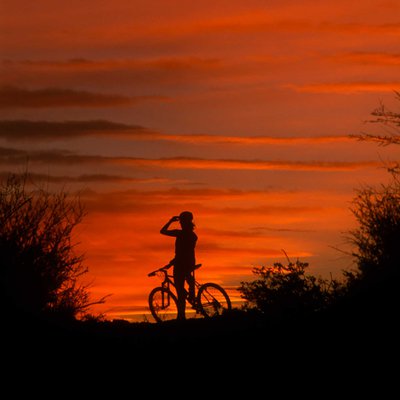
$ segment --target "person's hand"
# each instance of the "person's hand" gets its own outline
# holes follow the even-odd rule
[[[170,220],[170,222],[175,222],[179,221],[180,217],[179,219],[179,216],[173,216]]]

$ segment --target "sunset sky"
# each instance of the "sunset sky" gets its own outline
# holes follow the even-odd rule
[[[146,275],[173,258],[173,239],[158,234],[167,219],[185,210],[193,211],[198,235],[197,261],[203,264],[197,275],[200,281],[214,281],[229,289],[234,301],[240,296],[234,289],[243,281],[253,279],[252,268],[286,260],[282,250],[292,259],[310,263],[310,274],[340,277],[342,270],[352,268],[352,259],[337,249],[349,250],[345,235],[356,224],[349,208],[356,189],[388,180],[382,163],[399,159],[398,149],[352,140],[349,135],[364,132],[380,133],[383,127],[365,122],[381,103],[395,110],[398,105],[393,91],[400,90],[400,2],[387,0],[345,0],[327,1],[305,0],[201,0],[194,2],[179,0],[85,0],[53,1],[0,0],[0,175],[28,170],[37,182],[73,193],[78,191],[88,213],[76,231],[77,250],[84,253],[89,270],[83,281],[90,283],[93,300],[112,293],[105,304],[95,307],[94,312],[104,312],[107,318],[143,319],[147,311],[147,293],[160,282]]]

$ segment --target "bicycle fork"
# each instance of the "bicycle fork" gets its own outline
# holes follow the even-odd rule
[[[162,288],[165,290],[162,290],[162,306],[161,304],[162,309],[164,309],[170,306],[170,294],[169,283],[167,282],[162,282]]]

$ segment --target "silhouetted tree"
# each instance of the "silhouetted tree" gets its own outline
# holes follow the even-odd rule
[[[340,290],[341,286],[340,283],[334,280],[327,280],[306,274],[306,269],[309,263],[303,263],[298,260],[294,263],[289,260],[286,266],[280,263],[276,263],[271,267],[260,267],[253,270],[254,274],[259,278],[251,282],[241,282],[239,289],[243,297],[247,302],[245,307],[253,307],[267,316],[282,317],[293,317],[322,310],[329,306],[333,299]]]
[[[87,310],[90,304],[87,287],[78,283],[78,278],[87,271],[83,263],[83,256],[75,254],[71,236],[73,230],[81,221],[84,215],[84,210],[78,198],[71,199],[65,192],[51,193],[38,188],[27,190],[27,174],[24,175],[11,175],[0,187],[0,293],[3,311],[7,308],[36,314],[47,314],[52,313],[66,317],[76,317]]]

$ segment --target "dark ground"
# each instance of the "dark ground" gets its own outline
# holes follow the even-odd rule
[[[185,321],[170,321],[162,323],[139,322],[131,323],[123,320],[103,321],[59,321],[26,317],[15,320],[9,319],[3,328],[3,342],[11,348],[49,354],[83,352],[96,354],[101,353],[112,355],[120,354],[129,357],[149,356],[156,354],[168,354],[188,351],[199,354],[215,351],[219,354],[256,355],[263,353],[276,356],[300,353],[308,354],[325,353],[337,354],[345,352],[369,352],[378,351],[398,345],[400,338],[397,321],[398,315],[377,310],[348,310],[335,310],[283,319],[268,319],[259,315],[236,310],[229,314],[209,319],[189,319]]]
[[[355,396],[359,396],[370,384],[378,382],[378,373],[393,384],[397,382],[399,330],[393,318],[385,313],[344,312],[336,311],[282,320],[271,320],[237,311],[231,314],[211,319],[195,319],[182,322],[172,321],[159,324],[146,322],[130,323],[122,320],[97,322],[59,322],[26,318],[15,320],[3,325],[2,351],[3,382],[8,373],[14,390],[20,386],[32,394],[32,386],[26,383],[32,381],[40,396],[45,391],[58,400],[65,391],[70,391],[76,396],[95,397],[99,395],[110,398],[129,397],[137,398],[163,396],[167,393],[172,397],[213,397],[280,398],[291,392],[297,396],[315,394],[320,398],[329,398],[336,391],[336,397],[349,396],[349,387],[356,387]],[[380,399],[386,387],[380,386]]]

